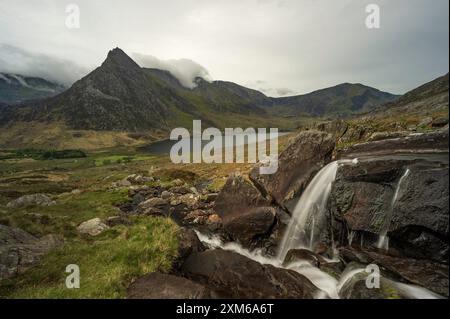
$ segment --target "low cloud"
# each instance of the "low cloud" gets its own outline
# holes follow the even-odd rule
[[[162,69],[168,71],[179,80],[184,87],[192,89],[192,88],[196,87],[195,78],[200,77],[208,81],[213,81],[208,71],[204,67],[193,61],[188,59],[180,59],[162,60],[150,55],[146,55],[137,53],[133,53],[132,57],[141,67]]]
[[[17,47],[5,44],[0,44],[0,72],[18,74],[26,76],[40,77],[50,81],[68,86],[78,80],[90,71],[86,68],[82,67],[70,61],[44,54],[31,52]]]

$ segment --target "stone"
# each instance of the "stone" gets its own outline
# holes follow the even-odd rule
[[[6,205],[9,208],[15,209],[23,207],[32,206],[49,206],[54,205],[57,203],[51,199],[51,198],[44,194],[33,194],[31,195],[25,195],[18,198],[10,202]]]
[[[288,298],[305,299],[311,299],[318,290],[307,278],[292,270],[277,268],[271,265],[264,265],[236,253],[219,249],[215,249],[193,254],[188,257],[183,265],[182,270],[183,274],[188,278],[196,282],[209,287],[221,294],[222,298],[255,299],[270,299],[275,298],[284,299]]]
[[[127,291],[127,298],[130,299],[208,299],[212,297],[212,294],[208,288],[203,285],[194,282],[188,279],[168,274],[164,274],[155,272],[139,278],[131,284]]]
[[[63,240],[55,235],[47,235],[41,238],[37,238],[26,232],[20,229],[7,226],[0,224],[0,281],[3,279],[9,278],[23,272],[31,267],[35,266],[39,261],[42,256],[51,250],[59,247],[63,245]]]
[[[292,212],[293,208],[293,199],[298,198],[314,176],[320,169],[331,161],[332,155],[335,145],[335,139],[333,135],[328,133],[310,130],[301,132],[291,139],[285,149],[280,153],[277,172],[270,175],[260,175],[258,166],[254,167],[250,174],[250,178],[257,187],[261,190],[264,195],[269,194],[281,206],[286,208]]]
[[[80,224],[77,228],[78,232],[82,234],[87,234],[91,236],[96,236],[100,234],[106,230],[109,229],[109,226],[103,223],[100,218],[94,218],[92,219],[84,222]]]

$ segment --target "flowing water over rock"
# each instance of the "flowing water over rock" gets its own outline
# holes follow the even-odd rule
[[[328,198],[330,193],[332,184],[335,179],[337,170],[340,164],[350,161],[335,161],[330,163],[320,170],[309,184],[303,193],[295,206],[289,225],[285,233],[279,249],[278,258],[283,262],[289,250],[293,249],[302,248],[313,250],[316,242],[317,236],[315,229],[319,228],[324,221],[324,215]]]
[[[388,250],[389,250],[389,238],[387,235],[391,222],[394,211],[394,207],[397,200],[403,184],[406,179],[410,173],[410,169],[406,169],[404,174],[401,177],[398,183],[397,184],[394,195],[391,202],[391,206],[385,217],[384,223],[381,229],[378,244],[377,242],[377,247],[381,249]]]

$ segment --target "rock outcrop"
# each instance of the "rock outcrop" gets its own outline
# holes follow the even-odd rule
[[[317,289],[307,278],[292,270],[282,269],[269,265],[263,265],[246,257],[232,252],[218,249],[190,255],[183,266],[182,270],[186,277],[192,280],[212,288],[218,292],[224,298],[251,298],[249,299],[262,298],[266,299],[273,298],[288,298],[309,299],[313,297]]]
[[[57,237],[52,235],[48,235],[41,238],[37,238],[26,232],[20,229],[2,225],[0,223],[0,279],[8,278],[20,273],[37,264],[41,256],[53,249],[62,245],[63,241]]]
[[[255,167],[250,174],[250,178],[264,194],[270,195],[280,206],[292,209],[291,200],[299,197],[315,174],[324,166],[331,161],[332,153],[335,146],[335,140],[332,134],[316,131],[303,131],[291,139],[286,147],[280,154],[278,164],[278,169],[276,173],[269,175],[259,175],[259,167]]]

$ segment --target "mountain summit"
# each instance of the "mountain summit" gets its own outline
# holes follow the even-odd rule
[[[221,128],[241,126],[275,127],[292,129],[296,127],[300,117],[323,116],[343,117],[362,111],[366,111],[382,103],[393,100],[396,96],[360,85],[347,84],[298,96],[282,98],[271,98],[258,91],[247,88],[231,82],[219,81],[208,82],[200,78],[196,80],[197,86],[193,89],[184,88],[170,72],[156,69],[142,68],[120,48],[115,48],[108,53],[104,62],[96,69],[75,83],[66,91],[56,96],[20,107],[8,108],[2,107],[0,113],[0,124],[24,122],[62,123],[75,130],[120,131],[133,132],[155,130],[166,132],[175,126],[191,127],[192,119],[202,119],[205,124]]]

